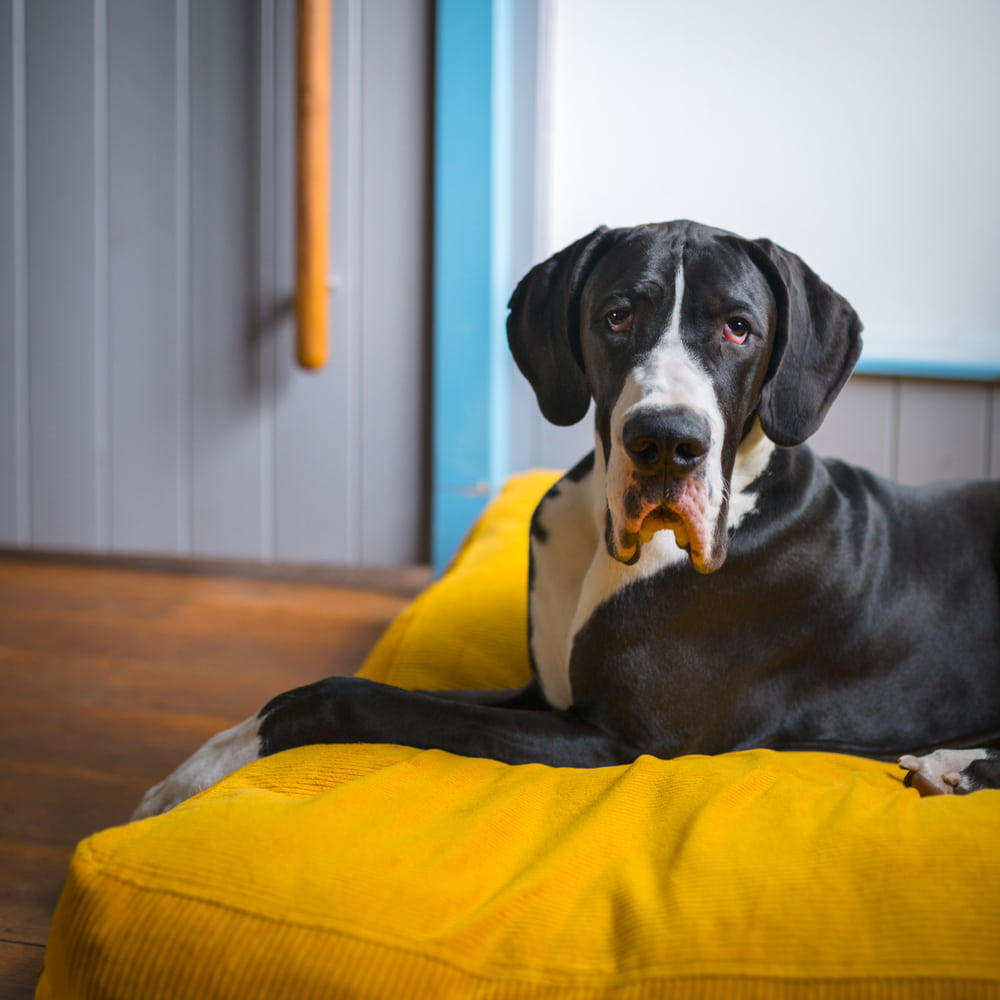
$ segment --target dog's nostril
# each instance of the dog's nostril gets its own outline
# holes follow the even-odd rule
[[[635,460],[645,466],[652,466],[658,464],[661,460],[661,451],[658,443],[649,439],[641,439],[626,446],[628,450]]]
[[[706,449],[702,441],[682,441],[678,442],[674,450],[674,460],[682,464],[694,464],[704,457]]]

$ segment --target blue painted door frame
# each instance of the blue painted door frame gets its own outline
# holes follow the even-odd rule
[[[438,572],[446,566],[470,526],[509,471],[508,448],[509,365],[504,326],[512,279],[511,271],[513,86],[515,0],[437,0],[435,126],[434,318],[432,560]]]

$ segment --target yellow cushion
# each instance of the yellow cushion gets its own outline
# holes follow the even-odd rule
[[[518,766],[392,746],[305,747],[254,763],[167,815],[98,833],[78,846],[55,918],[38,997],[148,998],[492,997],[647,998],[1000,997],[1000,792],[926,800],[902,785],[895,767],[849,757],[757,751],[663,761],[645,757],[628,766],[589,770]],[[365,667],[369,676],[419,686],[518,682],[526,676],[524,573],[528,512],[553,476],[536,475],[514,481],[478,525],[452,570],[393,624]]]
[[[530,517],[539,500],[560,475],[551,471],[535,471],[512,478],[472,529],[445,575],[413,602],[390,627],[369,656],[359,675],[401,687],[446,690],[517,687],[531,678],[527,640],[527,592],[529,527]]]

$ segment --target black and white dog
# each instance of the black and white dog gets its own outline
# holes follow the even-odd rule
[[[907,489],[840,462],[819,459],[802,443],[815,431],[858,360],[861,324],[852,307],[794,255],[766,240],[751,241],[688,221],[632,228],[598,229],[533,269],[513,294],[508,325],[511,350],[548,420],[565,425],[580,421],[594,401],[596,449],[558,482],[541,502],[532,520],[529,629],[534,679],[526,688],[500,692],[410,692],[356,678],[332,678],[282,694],[250,720],[213,738],[143,799],[136,816],[158,813],[259,756],[310,743],[389,742],[511,762],[590,767],[628,762],[640,755],[712,754],[752,747],[828,750],[899,759],[911,782],[925,795],[1000,786],[1000,700],[1000,483],[976,482]]]

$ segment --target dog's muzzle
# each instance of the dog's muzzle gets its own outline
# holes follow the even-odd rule
[[[723,491],[713,488],[708,468],[712,449],[712,433],[708,420],[696,410],[683,406],[641,409],[626,419],[622,427],[621,444],[628,467],[627,480],[619,483],[621,494],[616,504],[610,501],[606,545],[611,556],[630,565],[638,560],[642,545],[660,530],[671,530],[679,547],[687,552],[695,568],[704,574],[716,570],[725,559],[725,533],[720,537],[720,519],[725,520]]]

